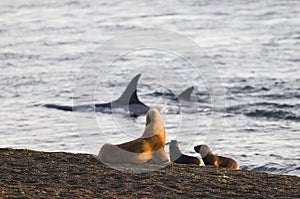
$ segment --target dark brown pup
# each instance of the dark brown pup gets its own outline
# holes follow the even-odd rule
[[[194,150],[201,155],[202,158],[205,165],[212,165],[216,167],[221,167],[233,170],[235,170],[239,169],[239,167],[236,161],[230,158],[219,156],[214,155],[207,145],[199,145],[194,147]]]

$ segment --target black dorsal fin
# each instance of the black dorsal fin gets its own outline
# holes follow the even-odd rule
[[[150,107],[149,107],[140,101],[137,95],[137,90],[135,90],[130,99],[129,103],[129,107],[130,115],[132,116],[136,116],[140,115],[145,114],[150,110]]]
[[[147,106],[142,102],[140,101],[137,95],[137,90],[135,90],[130,99],[129,103],[130,105],[133,104],[139,104]]]
[[[114,108],[116,108],[122,106],[129,106],[129,109],[130,115],[135,116],[136,116],[147,113],[150,108],[139,100],[137,94],[137,87],[138,81],[141,75],[140,73],[133,78],[121,96],[116,100],[111,103],[111,107]]]
[[[190,87],[183,91],[182,93],[178,95],[178,99],[181,100],[190,100],[192,92],[193,92],[194,88],[193,86],[191,87]]]
[[[116,100],[113,102],[119,105],[125,105],[129,104],[132,97],[136,91],[139,78],[140,78],[141,74],[139,74],[135,76],[128,85],[125,90],[120,97]]]

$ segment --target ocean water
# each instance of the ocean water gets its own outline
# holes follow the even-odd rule
[[[146,116],[131,118],[125,110],[115,110],[114,114],[96,113],[90,110],[83,110],[75,113],[45,108],[44,103],[71,105],[85,95],[75,95],[79,84],[91,79],[96,80],[96,84],[89,87],[94,101],[82,101],[90,103],[102,103],[111,101],[119,96],[133,76],[142,73],[138,88],[138,95],[140,100],[152,107],[159,108],[166,127],[167,135],[166,152],[170,140],[177,139],[183,153],[196,156],[192,146],[205,143],[210,146],[215,154],[231,157],[238,161],[241,169],[300,176],[300,2],[295,0],[273,1],[136,1],[125,2],[117,0],[109,1],[47,1],[41,2],[29,0],[27,1],[0,1],[0,102],[0,147],[26,148],[36,150],[77,152],[97,154],[101,146],[107,142],[118,143],[139,137],[143,131]],[[225,89],[223,95],[218,100],[220,106],[214,106],[206,75],[198,76],[187,62],[175,55],[156,49],[138,50],[127,54],[114,61],[108,69],[101,73],[106,63],[102,63],[100,58],[109,56],[110,51],[100,47],[103,42],[139,28],[153,28],[176,32],[189,38],[204,50],[199,58],[209,57],[210,72],[222,79],[215,81]],[[174,100],[178,94],[189,86],[197,87],[190,102],[181,102]],[[179,45],[178,40],[162,33],[161,44],[171,44]],[[92,69],[88,76],[81,78],[82,70]],[[110,42],[112,46],[124,47],[119,43]],[[198,56],[191,48],[191,56]]]

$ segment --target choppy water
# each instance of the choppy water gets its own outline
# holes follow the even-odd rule
[[[100,43],[120,33],[142,27],[154,27],[175,30],[191,38],[201,46],[218,68],[223,80],[226,94],[226,115],[222,106],[216,116],[225,121],[222,133],[218,136],[208,133],[210,118],[210,98],[205,86],[199,84],[194,100],[198,104],[196,109],[187,107],[184,114],[172,114],[170,107],[176,108],[176,101],[170,99],[173,91],[161,84],[151,84],[151,67],[144,64],[150,59],[182,68],[178,60],[159,55],[152,57],[143,56],[138,54],[117,62],[117,74],[125,74],[127,78],[108,79],[101,86],[102,91],[96,99],[100,102],[107,102],[112,97],[103,95],[114,89],[114,97],[118,96],[135,74],[127,74],[130,67],[145,65],[139,86],[139,96],[142,101],[152,106],[160,107],[167,130],[167,141],[177,138],[181,148],[187,154],[196,155],[189,143],[208,143],[216,153],[236,159],[242,169],[246,169],[291,175],[300,175],[300,32],[300,22],[299,1],[188,1],[135,1],[127,2],[115,1],[49,1],[45,2],[31,1],[1,1],[0,5],[0,90],[0,147],[26,148],[47,151],[61,151],[97,153],[102,144],[108,140],[117,143],[140,136],[145,122],[145,117],[131,118],[121,111],[113,115],[97,113],[96,117],[102,133],[94,133],[96,129],[91,129],[91,135],[78,131],[73,112],[64,112],[53,109],[48,109],[40,105],[47,103],[71,105],[74,91],[74,82],[83,63]],[[181,83],[172,77],[166,82],[177,88],[177,92],[191,86],[189,81]],[[90,112],[82,112],[82,117],[94,117]],[[183,71],[186,79],[193,79],[191,72],[190,77]],[[188,128],[197,124],[197,130]],[[182,115],[186,118],[181,127]],[[211,141],[216,138],[216,142]]]

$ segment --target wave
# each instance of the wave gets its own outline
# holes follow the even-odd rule
[[[239,110],[241,110],[249,108],[257,107],[261,107],[273,109],[291,109],[291,108],[296,109],[296,108],[298,109],[300,108],[300,104],[284,104],[272,102],[258,102],[256,103],[250,103],[242,104],[231,106],[230,106],[226,108],[227,112],[233,112]]]
[[[262,117],[276,119],[285,120],[300,121],[300,116],[290,111],[276,110],[268,110],[260,109],[256,109],[253,111],[246,112],[244,113],[246,116],[253,117]]]
[[[263,87],[255,87],[248,85],[244,86],[239,87],[241,86],[239,86],[233,87],[229,89],[230,93],[236,94],[241,93],[254,93],[262,91],[269,91],[270,89],[266,87],[262,86]]]
[[[243,114],[250,117],[263,117],[271,119],[289,120],[296,121],[300,121],[300,114],[295,113],[295,111],[299,110],[300,106],[300,104],[288,104],[284,103],[266,102],[259,102],[255,103],[252,103],[242,104],[234,106],[230,106],[226,108],[226,112],[236,114]]]
[[[262,95],[260,96],[264,98],[277,99],[287,99],[296,98],[296,99],[300,98],[300,94],[297,92],[292,92],[292,93],[276,94],[268,94]]]
[[[278,108],[295,108],[300,105],[283,104],[276,103],[272,102],[258,102],[260,103],[251,104],[254,106],[268,106]]]
[[[177,98],[176,97],[176,95],[172,93],[164,92],[154,91],[156,92],[148,94],[146,95],[157,97],[162,97],[160,96],[167,97],[173,99]]]
[[[261,172],[271,173],[275,173],[283,175],[298,175],[299,177],[299,173],[300,167],[295,164],[287,165],[283,166],[281,165],[274,164],[270,165],[266,165],[258,166],[251,165],[253,166],[240,166],[241,170],[247,170]]]

